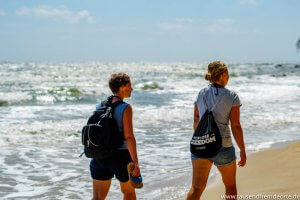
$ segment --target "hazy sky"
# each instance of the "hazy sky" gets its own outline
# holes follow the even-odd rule
[[[300,61],[300,56],[296,50],[296,42],[300,35],[300,0],[85,0],[40,0],[0,0],[0,60],[15,61],[156,61],[160,62],[165,61],[204,62],[219,59],[229,62],[263,62],[282,61],[293,62]]]

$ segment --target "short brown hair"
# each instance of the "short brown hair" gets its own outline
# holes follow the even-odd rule
[[[109,81],[109,87],[113,93],[115,93],[119,92],[119,90],[121,86],[125,86],[126,84],[130,83],[130,78],[127,74],[123,73],[114,73],[116,74],[112,74]]]
[[[223,73],[228,71],[227,65],[224,62],[220,61],[215,61],[210,63],[209,63],[208,67],[208,71],[205,75],[205,79],[211,82],[212,83],[214,83],[218,81]]]

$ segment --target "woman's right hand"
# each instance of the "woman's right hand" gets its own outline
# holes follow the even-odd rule
[[[246,163],[247,158],[245,150],[241,150],[240,153],[240,159],[242,159],[238,162],[238,166],[240,167],[244,167]]]

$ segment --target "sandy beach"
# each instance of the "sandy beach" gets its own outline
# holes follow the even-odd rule
[[[251,199],[300,199],[300,142],[296,142],[279,148],[274,148],[253,154],[248,157],[247,165],[243,168],[238,167],[237,172],[237,180],[238,194],[242,196],[238,199],[249,199],[252,195]],[[221,199],[221,197],[224,193],[224,187],[219,176],[218,178],[219,182],[209,186],[204,192],[201,199],[206,200],[214,200]],[[292,195],[289,197],[285,197],[282,195]],[[267,195],[270,196],[266,198],[262,195]],[[279,194],[279,197],[274,196]]]

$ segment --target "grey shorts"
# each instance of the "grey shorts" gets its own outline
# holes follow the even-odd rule
[[[209,160],[213,162],[215,166],[223,166],[228,165],[232,163],[236,160],[235,149],[232,145],[231,147],[222,147],[217,155],[211,158],[200,158],[193,154],[191,154],[191,160],[193,160],[204,159]]]

